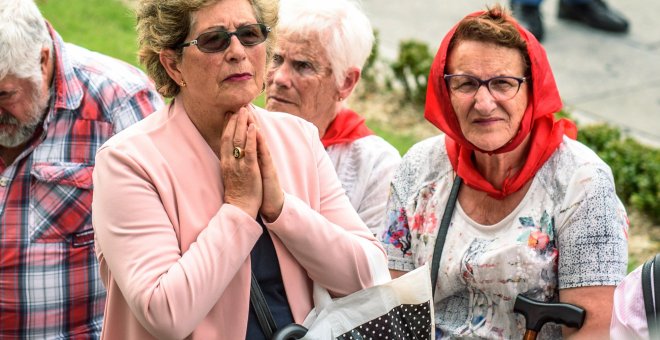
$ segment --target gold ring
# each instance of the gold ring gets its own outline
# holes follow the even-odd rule
[[[238,147],[234,147],[233,152],[233,156],[237,159],[243,158],[245,154],[245,152],[242,148]]]

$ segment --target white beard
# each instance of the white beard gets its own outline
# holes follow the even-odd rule
[[[9,131],[0,131],[0,146],[11,148],[18,146],[26,142],[33,136],[46,112],[48,106],[50,94],[44,98],[43,91],[40,86],[35,86],[36,90],[33,93],[31,106],[28,113],[28,120],[23,123],[19,122],[14,116],[0,112],[0,124],[9,125],[13,125],[16,127]]]

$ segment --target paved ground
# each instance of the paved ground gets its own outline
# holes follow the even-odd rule
[[[611,6],[620,10],[631,20],[631,31],[627,34],[621,35],[602,32],[556,18],[557,0],[547,0],[541,8],[545,17],[546,37],[544,42],[565,106],[582,122],[605,121],[616,125],[645,143],[660,147],[660,25],[657,20],[660,13],[660,0],[607,0]],[[375,27],[380,31],[382,56],[391,59],[397,55],[398,41],[414,38],[427,42],[434,52],[448,29],[465,15],[496,1],[490,0],[473,1],[417,0],[403,1],[385,0],[362,0],[363,7]]]

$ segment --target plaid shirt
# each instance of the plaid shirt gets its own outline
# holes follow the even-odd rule
[[[0,164],[0,339],[29,338],[49,339],[98,338],[102,323],[106,293],[99,276],[99,270],[93,244],[94,235],[91,223],[92,173],[97,148],[115,133],[138,121],[164,104],[145,74],[127,64],[64,42],[49,24],[54,43],[55,68],[50,105],[43,124],[27,148],[12,164]]]

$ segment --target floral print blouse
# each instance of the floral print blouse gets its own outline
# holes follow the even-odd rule
[[[528,191],[518,207],[501,221],[493,225],[482,225],[475,222],[456,204],[442,255],[434,299],[437,338],[484,338],[499,339],[522,338],[525,328],[524,317],[513,313],[513,304],[518,293],[542,301],[558,301],[558,289],[618,284],[627,272],[627,237],[628,221],[624,207],[616,195],[611,169],[589,149],[581,143],[565,138],[562,144],[536,175]],[[416,144],[405,156],[393,180],[382,241],[387,250],[390,270],[409,271],[431,261],[436,237],[455,174],[446,153],[444,136],[436,136]],[[549,323],[540,331],[539,338],[561,338],[561,327]]]

